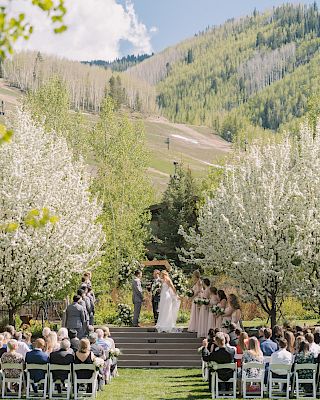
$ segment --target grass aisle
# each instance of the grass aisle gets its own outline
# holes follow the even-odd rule
[[[98,395],[98,400],[126,400],[130,399],[135,400],[180,400],[211,399],[207,384],[202,381],[201,374],[199,369],[161,369],[157,370],[139,369],[119,369],[120,376],[114,379],[111,384],[106,386],[103,392]]]

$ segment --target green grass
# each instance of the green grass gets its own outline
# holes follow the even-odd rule
[[[183,400],[204,399],[209,399],[211,398],[207,383],[202,381],[200,369],[119,369],[120,376],[114,379],[111,384],[106,386],[103,392],[98,395],[98,400],[105,400],[109,399],[116,400],[160,400],[165,399],[172,400],[185,399]]]

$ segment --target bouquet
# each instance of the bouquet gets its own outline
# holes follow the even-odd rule
[[[225,321],[222,325],[222,329],[223,328],[229,329],[231,325],[231,321],[229,320]]]
[[[202,346],[198,348],[197,351],[200,355],[201,354],[204,347],[205,346]]]
[[[102,358],[96,357],[95,358],[93,363],[96,368],[99,369],[103,367],[104,367],[105,362]]]
[[[204,305],[208,306],[210,304],[210,300],[205,298],[203,298],[202,301],[202,305]]]
[[[194,291],[192,289],[188,289],[186,292],[186,296],[190,298],[194,296]]]
[[[112,359],[119,357],[122,354],[120,350],[121,349],[115,348],[114,349],[109,351],[109,358]]]
[[[151,291],[153,296],[159,295],[160,294],[161,286],[162,286],[160,281],[154,281],[151,286]]]
[[[217,316],[221,316],[224,315],[224,311],[223,309],[216,305],[215,305],[211,307],[211,312]]]
[[[197,305],[201,305],[202,303],[202,299],[198,297],[196,297],[193,301],[193,303]]]

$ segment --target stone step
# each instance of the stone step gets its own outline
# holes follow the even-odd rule
[[[117,343],[116,341],[116,346],[122,350],[129,349],[136,349],[143,350],[147,348],[149,349],[168,350],[180,349],[182,350],[195,351],[202,345],[198,343],[197,344],[193,343],[178,343],[174,342],[168,343]]]
[[[166,354],[161,353],[155,354],[128,354],[127,352],[123,352],[121,356],[121,361],[126,360],[133,360],[144,361],[142,360],[149,361],[168,360],[172,361],[173,360],[196,361],[201,363],[201,357],[196,352],[194,355],[186,354],[178,354],[180,355],[168,353]]]
[[[199,358],[200,356],[195,348],[191,348],[189,349],[184,347],[179,349],[175,348],[166,348],[168,347],[161,349],[155,347],[155,346],[152,348],[150,347],[138,349],[136,348],[122,348],[126,355],[138,354],[141,355],[155,354],[162,355],[173,354],[177,357],[184,356],[184,355],[191,356],[197,355]],[[186,353],[187,350],[187,355]]]
[[[133,360],[119,359],[118,366],[122,368],[151,368],[149,367],[160,368],[201,368],[201,360],[178,360],[166,360],[160,359],[155,361],[137,360]]]
[[[154,338],[144,337],[114,337],[115,343],[120,345],[123,343],[146,343],[144,344],[153,343],[177,343],[175,344],[184,343],[191,343],[195,345],[195,346],[199,345],[198,348],[201,344],[201,340],[194,338],[176,338],[158,337]]]
[[[185,332],[179,333],[169,333],[147,332],[129,332],[124,331],[120,332],[116,332],[112,334],[112,338],[115,340],[119,338],[137,338],[141,337],[146,338],[144,337],[153,338],[167,338],[182,339],[186,338],[187,339],[197,339],[197,338],[196,334],[192,333]]]

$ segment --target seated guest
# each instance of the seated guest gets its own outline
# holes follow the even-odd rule
[[[110,342],[104,339],[104,333],[102,329],[97,329],[95,333],[96,333],[97,337],[96,344],[101,346],[104,350],[106,352],[108,352],[111,348]]]
[[[105,359],[105,353],[103,347],[96,343],[97,341],[97,334],[95,333],[90,333],[89,337],[90,345],[90,349],[94,356],[99,357],[103,359]]]
[[[279,342],[279,350],[278,350],[271,355],[270,364],[270,365],[275,364],[291,365],[293,361],[293,355],[287,350],[287,346],[288,344],[286,339],[282,338],[280,338],[278,344]],[[285,378],[285,377],[282,370],[276,370],[273,372],[273,376],[277,378]]]
[[[229,348],[226,348],[225,341],[225,337],[222,332],[218,332],[215,337],[215,342],[218,348],[210,353],[208,350],[208,340],[206,339],[203,340],[202,359],[206,362],[212,361],[218,364],[226,364],[234,362],[234,357],[235,353],[233,349]],[[219,369],[218,372],[218,377],[223,381],[227,381],[233,377],[233,371],[229,369]],[[209,387],[211,390],[211,375],[209,378]]]
[[[277,344],[277,349],[278,347],[278,343],[279,339],[283,337],[283,330],[281,326],[277,325],[276,324],[273,328],[272,333],[271,340]]]
[[[59,343],[64,339],[69,339],[68,333],[68,329],[63,327],[59,329],[57,335],[58,343]]]
[[[48,340],[46,339],[48,338],[50,333],[51,333],[51,329],[48,327],[44,327],[42,331],[42,337],[44,340]]]
[[[13,338],[16,332],[15,328],[13,328],[15,327],[11,325],[7,325],[6,327],[5,325],[4,332],[8,332],[11,336]]]
[[[231,323],[229,327],[229,332],[228,332],[230,340],[230,345],[234,347],[236,347],[239,341],[239,339],[236,333],[236,325],[233,323]]]
[[[278,343],[274,341],[271,340],[272,333],[271,329],[267,328],[265,330],[264,328],[263,334],[264,340],[261,342],[260,347],[262,352],[264,356],[270,356],[275,352],[278,350]]]
[[[56,351],[50,352],[50,364],[61,365],[69,365],[74,363],[74,355],[73,351],[70,346],[70,341],[67,339],[63,339],[60,344],[60,349]],[[60,380],[64,385],[64,381],[68,379],[68,371],[62,371],[56,370],[58,371],[52,371],[54,381]],[[61,387],[60,382],[57,386],[58,393],[61,393]]]
[[[230,345],[230,336],[228,334],[224,333],[225,338],[226,348],[229,348],[233,350],[235,355],[236,353],[237,355],[236,346],[234,346]]]
[[[295,344],[295,350],[294,354],[297,354],[299,351],[301,342],[305,341],[305,339],[303,335],[299,335],[296,337]]]
[[[35,341],[34,345],[34,349],[30,351],[26,354],[26,356],[25,360],[27,364],[47,364],[49,361],[49,357],[45,352],[46,344],[44,340],[40,338]],[[45,378],[45,371],[39,370],[30,370],[30,376],[32,380],[33,380],[35,384],[41,380]],[[34,388],[35,393],[37,393],[37,385],[33,385],[33,390]]]
[[[5,340],[3,335],[1,333],[0,336],[0,359],[4,353],[7,352],[7,348],[8,347],[4,346],[4,342]]]
[[[104,333],[104,340],[108,343],[109,343],[112,349],[116,348],[115,347],[115,343],[111,336],[111,334],[109,328],[107,326],[103,326],[102,329]]]
[[[260,344],[265,340],[264,333],[264,329],[265,329],[264,327],[260,327],[258,330],[258,339],[260,343]]]
[[[4,341],[3,343],[3,347],[6,348],[7,346],[8,341],[12,339],[12,337],[10,333],[5,331],[6,332],[3,332]]]
[[[15,335],[15,339],[16,339],[18,343],[18,347],[17,352],[18,353],[22,355],[25,361],[26,354],[30,351],[30,350],[29,346],[23,341],[23,336],[22,332],[16,332]]]
[[[32,342],[31,343],[32,334],[29,332],[24,332],[22,336],[22,339],[26,344],[29,348],[31,350],[33,349]]]
[[[247,351],[248,347],[249,338],[248,334],[244,331],[240,333],[238,345],[236,347],[237,354],[244,354],[245,351]],[[237,367],[240,368],[242,364],[242,360],[239,359],[235,362],[237,362]]]
[[[79,350],[75,353],[75,359],[74,363],[77,364],[93,364],[94,360],[94,356],[90,349],[90,343],[88,339],[81,339],[80,342],[79,346]],[[76,372],[78,378],[81,379],[89,379],[92,377],[93,371],[87,370],[81,370]],[[87,388],[87,392],[91,393],[92,389],[92,385],[88,383]]]
[[[46,343],[46,350],[47,354],[50,354],[51,352],[59,350],[60,346],[58,342],[57,333],[53,331],[52,330],[48,336]]]
[[[314,342],[318,345],[320,345],[320,327],[315,327],[314,334]]]
[[[295,352],[295,338],[293,332],[289,331],[287,331],[284,333],[284,337],[287,341],[287,350],[292,354],[296,353]]]
[[[299,349],[299,351],[296,355],[294,360],[295,364],[304,364],[315,363],[316,361],[313,354],[311,353],[310,349],[310,345],[309,343],[305,341],[301,341]],[[313,377],[313,371],[311,370],[305,369],[307,370],[300,370],[298,371],[298,375],[299,379],[312,379]],[[303,384],[304,389],[307,391],[311,391],[311,384]]]
[[[77,336],[77,331],[74,329],[69,329],[68,331],[68,335],[70,340],[71,348],[75,353],[79,348],[80,339]]]
[[[305,339],[309,344],[309,349],[310,351],[313,355],[315,359],[317,359],[320,352],[320,346],[315,343],[314,340],[314,336],[312,333],[308,333],[305,335]]]
[[[260,348],[258,339],[255,337],[251,337],[249,340],[248,346],[248,350],[244,352],[242,362],[245,363],[252,362],[263,363],[263,354]],[[254,368],[251,368],[246,371],[248,377],[253,378],[260,378],[262,371],[258,369]]]
[[[18,342],[14,339],[10,339],[7,344],[7,347],[8,351],[2,355],[1,359],[1,363],[3,363],[23,364],[24,362],[23,356],[21,354],[17,353],[18,346]],[[5,369],[5,375],[10,378],[18,378],[20,375],[21,371],[17,369]],[[4,370],[3,366],[1,370]]]

